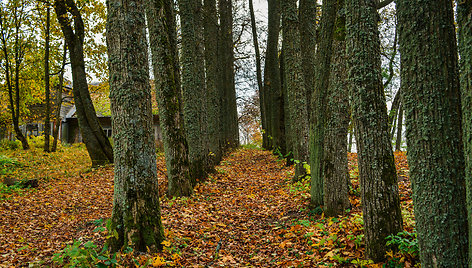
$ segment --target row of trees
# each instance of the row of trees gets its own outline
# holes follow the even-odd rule
[[[426,267],[465,267],[467,263],[467,233],[466,186],[468,190],[467,206],[471,215],[470,178],[470,130],[471,1],[457,1],[457,8],[461,62],[461,86],[459,82],[458,56],[452,1],[397,1],[398,32],[401,60],[401,87],[388,118],[382,76],[378,9],[394,1],[358,0],[323,1],[319,26],[315,26],[317,1],[306,0],[292,0],[269,0],[268,38],[264,84],[260,88],[264,148],[276,150],[286,154],[293,153],[293,158],[300,163],[311,163],[311,207],[323,206],[326,215],[335,216],[341,214],[349,207],[346,151],[348,126],[351,117],[356,134],[367,256],[376,261],[384,260],[386,236],[402,231],[402,218],[398,193],[397,179],[392,150],[390,129],[396,112],[401,123],[402,111],[394,112],[401,107],[406,111],[408,154],[422,264]],[[298,164],[295,169],[295,181],[305,176],[304,165]],[[278,53],[280,17],[282,22],[282,49]],[[392,60],[387,83],[392,80]]]
[[[203,179],[221,159],[225,151],[239,145],[234,74],[232,0],[208,1],[180,0],[178,4],[182,37],[181,56],[178,51],[174,1],[109,0],[107,4],[108,11],[107,24],[107,42],[109,61],[112,112],[114,129],[115,189],[111,229],[118,234],[111,239],[111,245],[114,251],[126,246],[142,251],[159,249],[164,238],[162,228],[156,179],[156,169],[155,150],[152,136],[151,107],[148,58],[148,44],[146,38],[146,24],[148,29],[152,65],[156,87],[167,168],[169,196],[184,196],[192,194],[193,188],[199,179]]]

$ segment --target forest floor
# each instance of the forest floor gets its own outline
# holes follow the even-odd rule
[[[414,250],[407,250],[414,244],[406,237],[400,237],[396,240],[403,244],[403,250],[394,249],[387,251],[387,263],[375,264],[364,256],[363,222],[360,206],[357,162],[355,154],[348,154],[352,185],[350,193],[352,208],[343,216],[328,218],[318,211],[309,211],[309,181],[292,183],[293,167],[286,167],[284,162],[269,152],[256,149],[240,149],[228,155],[209,178],[196,187],[192,197],[169,199],[164,195],[167,183],[164,159],[161,155],[158,159],[158,180],[161,198],[162,219],[166,237],[163,251],[156,254],[135,254],[126,251],[113,255],[100,251],[108,234],[104,224],[111,215],[113,194],[113,167],[90,169],[88,156],[83,146],[62,147],[61,152],[46,154],[39,149],[27,151],[0,151],[0,155],[17,160],[12,165],[1,167],[0,179],[6,176],[13,176],[21,179],[40,178],[39,188],[22,190],[0,187],[0,267],[58,267],[62,261],[88,262],[134,266],[238,267],[381,267],[385,264],[389,267],[412,267],[415,263]],[[412,233],[414,226],[410,186],[405,154],[399,151],[395,155],[398,174],[405,230]],[[51,261],[55,253],[58,263]]]

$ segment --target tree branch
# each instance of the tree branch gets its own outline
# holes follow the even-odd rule
[[[383,1],[378,3],[377,5],[377,9],[380,9],[385,7],[394,1],[392,0],[385,0]]]

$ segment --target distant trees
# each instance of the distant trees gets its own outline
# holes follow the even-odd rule
[[[21,91],[26,91],[22,87],[21,78],[26,75],[22,71],[25,65],[25,56],[29,47],[32,36],[32,31],[24,28],[26,27],[27,16],[31,13],[27,12],[31,7],[26,1],[20,0],[15,1],[10,1],[6,3],[0,3],[0,33],[2,56],[3,60],[4,78],[8,93],[8,97],[12,121],[16,137],[22,144],[24,151],[30,148],[27,140],[20,129],[20,112],[24,103],[24,98],[26,94],[22,94]]]
[[[85,26],[80,12],[74,0],[55,0],[54,7],[66,41],[70,53],[70,57],[72,72],[74,98],[80,130],[85,144],[89,153],[93,166],[102,165],[113,162],[113,149],[99,122],[89,93],[85,68],[84,49]]]
[[[162,248],[161,242],[165,239],[161,221],[157,177],[155,148],[152,124],[151,97],[149,78],[148,58],[145,25],[145,13],[142,9],[143,1],[139,0],[130,0],[120,1],[110,0],[106,3],[108,8],[107,31],[107,41],[110,71],[110,97],[113,116],[114,136],[115,180],[113,210],[111,222],[111,232],[118,234],[110,236],[110,244],[113,250],[117,251],[123,248],[130,247],[137,251],[155,251]],[[171,61],[168,65],[173,66]]]
[[[461,120],[461,101],[456,40],[452,1],[435,1],[429,2],[396,0],[397,8],[401,62],[401,85],[406,116],[406,132],[408,148],[408,159],[412,184],[416,226],[420,251],[420,258],[422,267],[464,267],[468,266],[467,251],[467,219],[464,168],[464,161]],[[462,5],[459,3],[461,47],[463,53],[470,48],[470,43],[465,46],[463,38],[468,38],[464,28],[464,12],[461,8],[469,7],[467,16],[470,16],[470,1],[465,1]],[[463,65],[462,74],[463,80],[463,97],[467,103],[467,83],[468,67]],[[461,54],[465,57],[463,63],[468,61],[470,55]],[[466,116],[470,107],[466,106],[464,115]]]

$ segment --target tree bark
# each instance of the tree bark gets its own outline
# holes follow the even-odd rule
[[[280,0],[268,0],[268,25],[267,46],[266,50],[264,71],[263,98],[261,108],[265,113],[266,122],[266,126],[263,133],[267,142],[263,142],[264,148],[269,149],[279,150],[281,154],[285,155],[287,153],[286,146],[285,126],[284,97],[282,89],[281,74],[280,68],[279,51],[278,47],[279,43],[280,21]]]
[[[380,45],[379,34],[377,25],[379,18],[376,7],[376,0],[346,0],[346,12],[347,48],[349,60],[348,67],[353,117],[356,133],[362,206],[363,214],[367,257],[377,262],[384,260],[386,251],[385,238],[402,230],[402,219],[398,191],[397,179],[389,132],[385,97],[383,91],[381,72]]]
[[[182,71],[182,88],[184,104],[184,113],[186,136],[189,149],[190,170],[193,185],[197,179],[206,178],[208,162],[208,151],[205,147],[205,127],[206,122],[203,121],[205,110],[204,104],[205,100],[205,91],[204,62],[200,60],[198,55],[200,52],[198,35],[199,25],[196,10],[197,8],[195,0],[179,0],[179,4],[182,34],[182,53],[181,57]]]
[[[464,165],[461,118],[461,102],[455,27],[452,1],[414,1],[396,0],[398,20],[401,62],[401,74],[402,102],[404,106],[406,121],[406,135],[408,147],[408,161],[412,186],[416,225],[422,267],[467,267],[467,220]]]
[[[315,85],[316,55],[316,34],[317,2],[316,0],[299,0],[300,31],[301,45],[302,63],[302,67],[304,76],[307,102],[309,122],[312,115],[312,95],[315,90],[316,84]],[[324,40],[320,41],[324,43]]]
[[[296,0],[282,0],[282,18],[283,30],[284,56],[285,80],[289,112],[289,120],[293,150],[293,157],[296,163],[295,170],[294,180],[298,180],[306,176],[307,172],[303,163],[309,162],[308,143],[309,130],[308,123],[308,113],[306,101],[306,93],[302,67],[301,54],[298,14]]]
[[[109,57],[110,79],[110,95],[113,127],[115,167],[115,180],[113,209],[111,223],[111,233],[116,235],[112,235],[109,241],[113,251],[117,251],[123,248],[130,247],[137,252],[156,251],[162,248],[161,242],[165,240],[161,219],[158,190],[155,145],[154,141],[148,59],[145,24],[145,13],[142,9],[144,3],[140,0],[107,0],[108,15],[107,20],[107,44]]]
[[[323,171],[325,167],[323,160],[323,153],[325,146],[324,141],[325,135],[325,131],[328,122],[326,117],[327,101],[327,91],[329,86],[330,78],[333,38],[335,24],[337,11],[337,0],[323,1],[321,22],[320,41],[318,51],[316,55],[315,68],[311,73],[305,71],[305,78],[316,74],[316,77],[309,78],[314,86],[314,91],[312,95],[312,105],[310,105],[313,111],[308,111],[312,114],[310,122],[310,158],[311,180],[311,197],[310,206],[314,208],[324,204],[323,192],[324,176]]]
[[[204,10],[203,12],[205,55],[206,85],[207,92],[208,132],[210,156],[210,165],[216,165],[221,161],[223,153],[222,149],[224,145],[220,132],[221,125],[220,116],[223,108],[221,104],[219,87],[217,87],[219,70],[218,59],[218,34],[219,28],[216,4],[216,0],[204,0]]]
[[[46,18],[45,40],[44,61],[44,65],[45,87],[45,110],[44,133],[45,140],[44,149],[45,152],[50,152],[50,136],[51,132],[50,117],[51,110],[50,97],[50,82],[49,65],[50,35],[50,7],[47,3]]]
[[[158,102],[160,123],[162,131],[168,179],[168,196],[188,196],[192,194],[193,189],[189,172],[188,148],[185,135],[180,78],[179,60],[178,56],[175,18],[174,11],[174,4],[172,0],[155,0],[147,2],[146,7],[154,75],[157,100]]]
[[[220,28],[219,39],[220,43],[219,48],[219,55],[221,71],[220,70],[221,77],[219,86],[222,91],[223,103],[224,108],[223,113],[224,118],[222,122],[224,126],[224,140],[226,148],[236,148],[239,144],[239,138],[238,117],[236,101],[236,95],[234,73],[233,29],[232,4],[232,0],[219,0]]]
[[[465,1],[457,1],[457,16],[459,44],[460,60],[460,87],[461,87],[463,135],[464,145],[465,167],[466,195],[467,197],[468,222],[469,240],[468,254],[469,258],[469,265],[472,264],[472,1],[467,0]]]
[[[113,149],[108,139],[99,122],[89,93],[85,69],[84,53],[83,49],[84,37],[84,24],[79,10],[73,0],[55,0],[54,6],[62,31],[65,37],[70,56],[72,73],[74,99],[79,126],[83,139],[92,162],[92,166],[104,165],[113,162]],[[68,18],[72,15],[72,20]]]
[[[322,162],[324,209],[325,215],[335,217],[339,215],[344,214],[346,209],[350,207],[350,203],[348,194],[349,190],[349,179],[347,155],[347,138],[349,123],[349,108],[347,70],[347,59],[345,51],[345,15],[338,11],[344,8],[344,0],[337,0],[335,4],[336,16],[332,41],[332,45],[333,49],[331,55],[329,82],[326,94],[326,117],[324,137],[324,146]],[[331,14],[328,12],[322,14]]]

